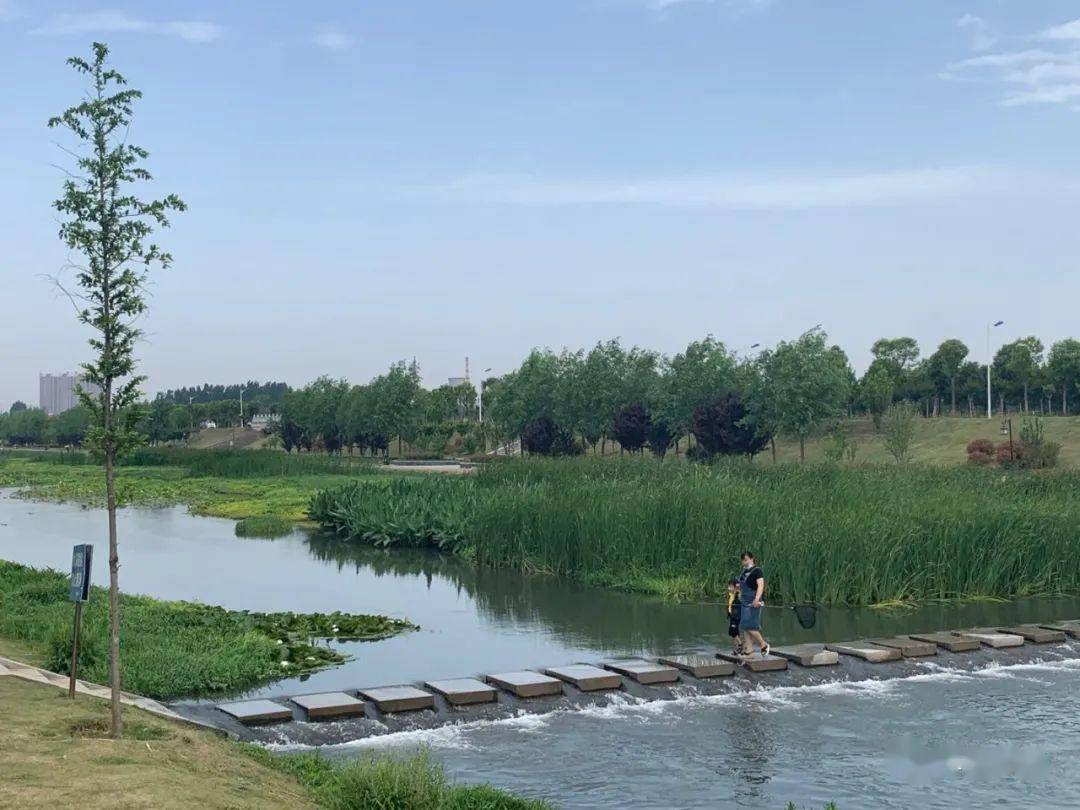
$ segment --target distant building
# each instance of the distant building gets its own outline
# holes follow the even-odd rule
[[[80,402],[75,388],[81,385],[85,392],[94,395],[100,393],[100,389],[95,385],[86,381],[83,375],[65,373],[61,374],[39,374],[39,405],[49,416],[58,414],[76,407]]]
[[[456,387],[470,383],[468,377],[449,377],[448,380],[448,385],[451,387]]]
[[[277,424],[280,418],[277,414],[263,413],[259,413],[250,418],[249,427],[254,430],[258,430],[267,433],[271,432],[274,425]]]

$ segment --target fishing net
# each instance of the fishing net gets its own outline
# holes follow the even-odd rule
[[[817,607],[814,605],[797,605],[792,608],[802,628],[809,629],[815,626],[817,614]]]

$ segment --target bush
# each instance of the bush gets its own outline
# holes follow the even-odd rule
[[[613,436],[622,448],[631,452],[636,452],[642,448],[647,440],[652,421],[650,411],[642,405],[630,405],[623,408],[617,413],[613,422]]]
[[[969,463],[983,466],[988,465],[993,462],[995,454],[995,446],[991,440],[981,438],[972,440],[966,447],[967,459]]]

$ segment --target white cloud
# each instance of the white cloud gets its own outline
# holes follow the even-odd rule
[[[325,49],[334,52],[341,52],[349,50],[354,43],[355,38],[335,24],[327,23],[318,26],[312,42]]]
[[[997,85],[1003,89],[998,103],[1008,107],[1039,105],[1071,104],[1080,98],[1080,20],[1075,20],[1044,30],[1034,36],[1041,42],[1040,47],[986,54],[965,59],[950,64],[940,75],[945,79],[959,81],[971,81]],[[977,28],[982,21],[969,15],[959,21],[962,28]]]
[[[994,46],[998,40],[997,36],[992,32],[989,25],[983,18],[967,13],[962,16],[957,22],[957,26],[968,33],[971,38],[971,46],[973,50],[984,51]]]
[[[156,22],[137,17],[121,10],[100,10],[90,12],[70,13],[66,12],[55,15],[30,33],[46,36],[56,36],[124,32],[142,32],[173,36],[188,42],[203,43],[214,41],[222,35],[223,29],[215,23],[200,21],[174,21]]]
[[[1051,40],[1080,40],[1080,19],[1076,19],[1050,28],[1042,32],[1040,36],[1044,39]]]
[[[449,202],[486,203],[535,206],[618,204],[647,204],[664,206],[709,207],[732,210],[781,210],[892,205],[959,198],[992,193],[1003,193],[1016,188],[1017,180],[1011,173],[977,167],[946,167],[858,173],[809,174],[805,173],[705,175],[630,179],[550,179],[527,175],[482,174],[470,176],[439,185],[411,189],[406,196]]]

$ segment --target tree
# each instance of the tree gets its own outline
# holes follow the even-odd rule
[[[752,457],[769,445],[771,435],[758,429],[748,418],[750,414],[741,396],[734,392],[727,392],[706,405],[700,406],[694,411],[693,432],[703,453],[707,455],[741,455]]]
[[[843,412],[850,390],[850,371],[842,354],[831,351],[826,345],[826,334],[816,328],[804,334],[795,342],[780,342],[774,349],[764,351],[758,358],[760,373],[755,389],[751,394],[751,410],[755,415],[755,423],[770,430],[799,438],[801,460],[805,460],[805,440],[819,424]]]
[[[140,376],[136,374],[134,346],[141,333],[136,321],[146,308],[144,289],[149,268],[156,265],[163,269],[171,265],[171,256],[149,241],[155,227],[168,227],[168,212],[185,210],[185,204],[174,194],[158,200],[143,200],[136,195],[134,185],[152,178],[142,164],[149,152],[129,142],[134,102],[141,97],[140,91],[126,87],[125,77],[107,65],[108,47],[94,42],[91,61],[72,56],[66,63],[90,80],[90,87],[81,102],[48,121],[49,126],[66,128],[86,149],[63,184],[63,194],[53,205],[63,218],[59,236],[68,249],[83,257],[83,264],[77,268],[79,321],[94,330],[90,343],[95,359],[83,365],[86,379],[101,390],[93,396],[81,390],[80,399],[93,415],[88,440],[104,457],[109,545],[109,656],[112,736],[119,739],[122,730],[119,634],[120,630],[115,470],[116,459],[136,445]]]
[[[914,416],[910,405],[903,403],[891,407],[884,425],[884,444],[886,449],[898,464],[909,460],[911,444],[914,437],[915,427]]]
[[[619,410],[616,414],[612,428],[612,435],[622,448],[631,452],[636,452],[642,448],[647,441],[652,422],[651,415],[648,409],[641,405],[628,405]]]
[[[665,456],[674,439],[673,432],[669,425],[661,419],[653,418],[650,424],[647,440],[651,450],[658,458],[663,459]]]
[[[883,362],[874,360],[859,384],[859,398],[863,405],[871,415],[875,429],[880,431],[883,417],[893,402],[894,390],[894,382],[891,374]]]
[[[934,353],[929,359],[929,369],[931,377],[940,391],[940,383],[946,380],[949,384],[951,399],[951,414],[956,415],[957,377],[970,349],[962,342],[956,339],[949,339],[942,342]]]
[[[28,407],[25,402],[20,400],[16,400],[10,407],[9,412],[13,414],[20,411],[26,411]]]
[[[1029,412],[1029,389],[1035,379],[1042,361],[1044,348],[1042,342],[1033,336],[1028,336],[1002,346],[994,357],[993,368],[1002,381],[1009,385],[1014,394],[1022,391],[1024,412]]]
[[[1061,392],[1062,415],[1068,415],[1068,393],[1072,390],[1076,390],[1080,380],[1080,341],[1073,339],[1064,339],[1053,344],[1050,350],[1047,363],[1047,373]]]
[[[659,413],[660,417],[675,429],[676,437],[689,433],[692,428],[694,409],[711,401],[724,392],[736,388],[737,380],[736,362],[723,344],[709,335],[703,340],[690,343],[684,351],[670,360],[664,375],[664,401]]]
[[[900,337],[891,339],[883,338],[876,341],[872,346],[871,351],[875,358],[884,362],[890,369],[893,375],[894,383],[899,381],[900,377],[915,364],[919,356],[919,346],[917,341],[910,337]]]

